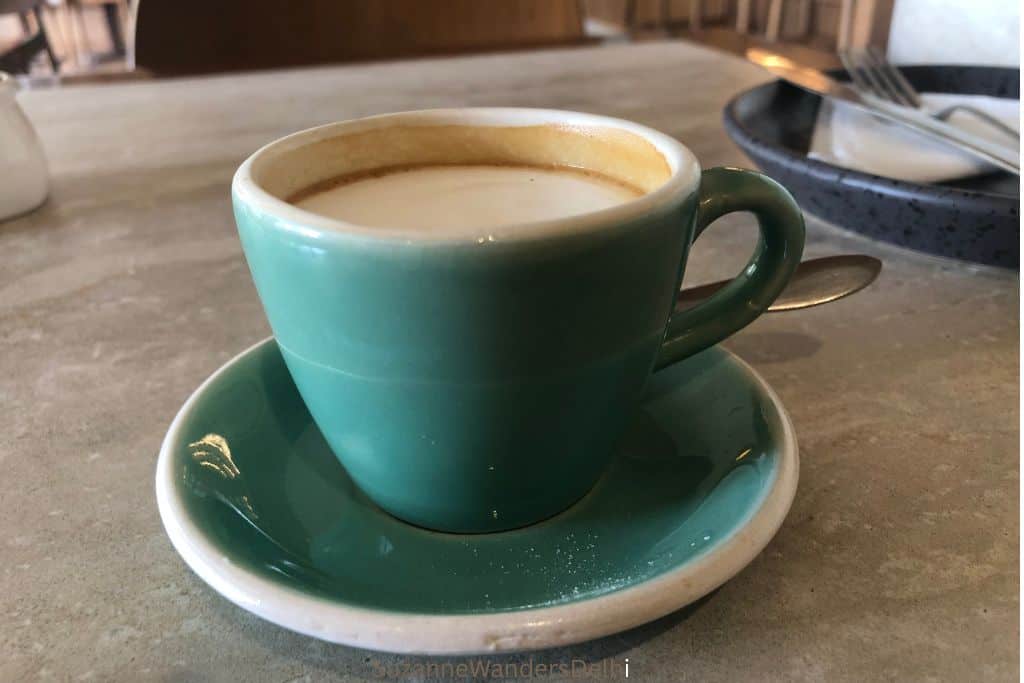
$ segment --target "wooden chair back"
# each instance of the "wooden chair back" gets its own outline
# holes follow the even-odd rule
[[[579,0],[262,0],[138,0],[135,21],[135,64],[157,76],[284,67],[324,63],[370,60],[575,43],[583,41],[582,17]]]

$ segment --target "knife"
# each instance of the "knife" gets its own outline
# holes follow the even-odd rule
[[[849,104],[879,117],[901,124],[927,136],[960,149],[1004,170],[1020,176],[1019,154],[1013,150],[971,134],[914,109],[894,104],[868,94],[858,92],[848,85],[836,80],[819,70],[801,65],[781,55],[758,48],[747,48],[746,58],[782,79],[816,95]]]

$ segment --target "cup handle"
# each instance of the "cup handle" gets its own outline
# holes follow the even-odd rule
[[[750,211],[758,219],[760,237],[754,254],[741,273],[729,284],[693,308],[670,315],[664,340],[653,369],[659,369],[684,359],[724,339],[749,324],[767,309],[784,288],[800,261],[804,245],[805,229],[802,214],[789,192],[775,181],[759,173],[736,168],[720,167],[702,171],[694,240],[717,218],[736,211]]]

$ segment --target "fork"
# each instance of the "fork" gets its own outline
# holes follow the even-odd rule
[[[898,69],[884,57],[877,48],[870,47],[865,50],[840,50],[839,55],[844,67],[851,77],[856,90],[901,105],[924,111],[934,118],[946,122],[956,110],[972,115],[1016,140],[1021,140],[1019,132],[986,112],[968,105],[956,104],[944,108],[936,112],[927,112],[924,108],[919,94]]]

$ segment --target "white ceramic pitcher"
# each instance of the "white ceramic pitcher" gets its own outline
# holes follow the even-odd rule
[[[15,97],[18,87],[15,79],[6,73],[0,71],[0,180],[0,220],[30,211],[40,205],[46,198],[49,186],[47,165],[40,142],[33,127],[17,103]]]

